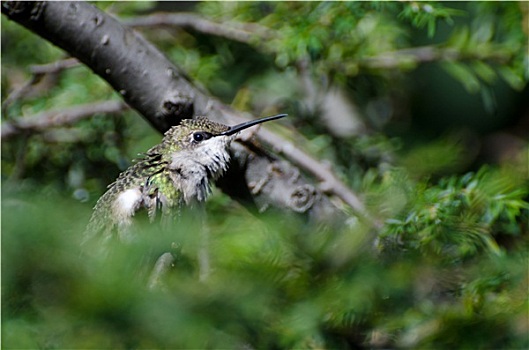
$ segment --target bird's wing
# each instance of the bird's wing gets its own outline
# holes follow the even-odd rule
[[[116,227],[120,230],[125,230],[131,223],[131,219],[138,210],[143,207],[147,209],[149,213],[153,210],[151,206],[157,202],[152,200],[152,195],[159,191],[157,183],[161,182],[160,177],[166,165],[166,163],[160,154],[150,150],[145,156],[119,175],[115,182],[109,185],[107,191],[100,197],[95,206],[85,234],[85,240],[100,234],[106,239],[110,238]]]

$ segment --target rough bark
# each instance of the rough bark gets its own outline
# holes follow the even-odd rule
[[[190,79],[158,50],[135,31],[121,25],[119,21],[90,4],[83,2],[13,2],[2,1],[2,12],[8,17],[56,45],[85,64],[123,96],[124,100],[144,117],[161,133],[176,125],[183,119],[201,115],[226,124],[234,124],[240,121],[242,114],[221,103],[191,83]],[[296,167],[286,161],[280,161],[254,143],[245,142],[234,146],[234,161],[228,174],[217,184],[223,191],[235,199],[260,210],[272,207],[307,214],[318,221],[338,215],[338,211],[318,188],[307,181]],[[359,206],[356,211],[364,210]]]

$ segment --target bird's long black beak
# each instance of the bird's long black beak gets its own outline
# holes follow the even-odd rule
[[[258,124],[273,120],[279,119],[287,116],[287,114],[280,114],[272,116],[266,117],[265,117],[258,119],[231,126],[229,130],[228,130],[217,135],[220,136],[227,136],[232,135],[242,130],[255,125]]]

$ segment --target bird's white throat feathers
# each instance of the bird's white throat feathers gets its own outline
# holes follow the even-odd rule
[[[173,153],[168,168],[172,180],[175,186],[184,196],[184,200],[186,204],[190,204],[193,200],[204,201],[210,192],[210,180],[215,181],[227,170],[230,158],[228,148],[232,138],[227,136],[218,136],[204,142],[196,148]]]

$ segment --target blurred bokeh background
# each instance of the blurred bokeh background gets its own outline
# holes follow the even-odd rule
[[[256,217],[217,190],[207,205],[213,273],[205,283],[197,280],[196,257],[200,225],[185,220],[173,229],[170,239],[145,223],[145,234],[135,245],[117,245],[112,256],[97,254],[98,246],[79,246],[93,204],[120,172],[161,138],[137,113],[126,109],[96,114],[69,124],[21,128],[15,127],[74,107],[121,99],[103,80],[37,35],[2,17],[2,341],[4,348],[210,348],[231,347],[256,348],[528,348],[528,284],[529,102],[528,2],[388,2],[93,2],[97,7],[137,29],[195,81],[228,105],[256,116],[288,112],[288,121],[274,130],[332,168],[346,184],[361,196],[370,211],[385,225],[377,230],[356,220],[349,207],[341,207],[348,222],[339,230],[306,223],[299,217],[265,213]],[[169,239],[180,241],[184,249],[164,292],[145,289],[145,271]],[[162,12],[176,16],[172,24],[158,14]]]

